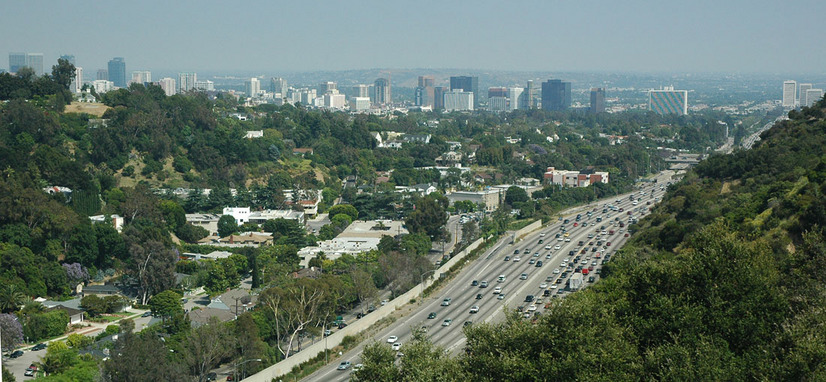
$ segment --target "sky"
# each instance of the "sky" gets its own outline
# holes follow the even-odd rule
[[[519,71],[646,72],[817,74],[826,73],[826,47],[821,36],[826,0],[767,1],[763,0],[618,0],[465,1],[461,0],[255,1],[107,1],[39,0],[5,2],[0,8],[0,68],[8,69],[8,52],[44,52],[44,66],[50,67],[61,54],[72,54],[88,74],[105,67],[111,57],[125,57],[127,70],[184,71],[260,71],[264,72],[368,69],[375,68],[450,68]]]

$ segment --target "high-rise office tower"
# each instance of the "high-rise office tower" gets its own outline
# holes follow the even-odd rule
[[[246,93],[248,97],[255,97],[259,95],[260,91],[260,82],[257,78],[253,77],[245,82],[245,87]]]
[[[26,53],[14,52],[16,53],[9,53],[9,72],[14,73],[18,72],[20,68],[25,67],[26,65]]]
[[[448,111],[470,111],[474,110],[474,95],[472,92],[459,90],[457,89],[444,93],[444,109]]]
[[[163,90],[166,95],[169,96],[175,95],[177,91],[176,82],[173,78],[166,77],[161,79],[158,84]]]
[[[445,93],[449,91],[448,87],[438,86],[434,88],[434,109],[445,109],[444,97]]]
[[[504,87],[489,87],[488,92],[488,98],[493,97],[507,97],[508,95],[508,88]]]
[[[807,102],[805,106],[810,107],[816,102],[820,101],[823,97],[824,93],[822,89],[808,89],[807,91],[806,100]]]
[[[509,90],[508,94],[509,102],[509,110],[513,111],[519,108],[519,104],[524,92],[523,88],[514,87],[507,89]]]
[[[26,66],[27,66],[34,70],[36,76],[40,76],[44,74],[44,67],[43,63],[44,61],[43,57],[43,53],[28,53],[26,56]]]
[[[181,72],[178,76],[178,88],[179,92],[186,92],[194,89],[197,81],[197,73],[193,72]]]
[[[131,77],[130,84],[133,83],[143,84],[150,83],[152,82],[151,77],[151,72],[149,71],[134,71],[131,73]]]
[[[75,76],[72,81],[70,85],[70,90],[74,93],[80,93],[83,85],[83,67],[75,67]]]
[[[373,103],[380,105],[387,105],[392,103],[391,90],[391,84],[389,79],[383,78],[379,78],[374,81],[374,99]]]
[[[126,67],[125,61],[123,57],[116,57],[108,62],[108,70],[109,80],[113,82],[114,86],[124,88],[127,86]]]
[[[450,90],[460,90],[468,92],[472,92],[474,95],[474,103],[478,104],[480,100],[479,97],[480,96],[478,86],[478,77],[474,76],[451,76],[450,79]]]
[[[63,59],[67,61],[71,64],[76,66],[75,56],[73,55],[62,55],[58,58],[61,59]]]
[[[317,93],[320,97],[321,96],[332,90],[337,90],[337,82],[328,81],[319,84]]]
[[[434,107],[435,105],[434,99],[435,99],[434,89],[435,79],[431,76],[418,76],[418,85],[415,91],[415,106],[427,106]]]
[[[536,100],[536,91],[533,80],[528,80],[525,88],[518,103],[518,109],[530,109],[536,107],[535,98]]]
[[[605,88],[591,88],[590,95],[590,107],[589,111],[593,114],[605,112]]]
[[[202,81],[200,80],[195,82],[195,90],[204,91],[214,91],[214,82],[209,80]]]
[[[271,78],[270,85],[270,91],[275,94],[280,93],[282,97],[286,97],[288,89],[288,84],[286,80],[282,78],[278,77],[273,77],[275,78]]]
[[[369,86],[365,84],[359,84],[353,86],[353,97],[356,98],[365,98],[365,97],[369,98]]]
[[[795,100],[797,93],[797,85],[796,81],[792,80],[788,80],[783,82],[782,93],[782,107],[789,108],[795,108]]]
[[[108,70],[104,69],[98,69],[96,73],[95,81],[96,80],[108,80],[109,76],[108,75]]]
[[[798,105],[802,107],[808,105],[806,97],[807,97],[807,91],[812,88],[812,84],[810,83],[802,83],[798,85],[798,92],[799,96],[798,101]]]
[[[568,109],[571,104],[571,83],[560,80],[549,80],[542,83],[541,93],[541,102],[543,110],[559,111]]]
[[[659,90],[649,90],[649,110],[653,111],[658,114],[672,114],[687,115],[687,90],[675,90],[673,86],[669,86]]]

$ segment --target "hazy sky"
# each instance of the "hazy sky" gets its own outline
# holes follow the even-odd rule
[[[8,69],[8,52],[43,52],[47,68],[63,53],[72,54],[88,74],[105,67],[110,57],[124,56],[128,70],[258,71],[266,72],[385,68],[458,68],[504,70],[576,71],[826,73],[826,47],[822,36],[826,0],[694,0],[672,1],[668,0],[462,1],[458,0],[418,1],[226,1],[106,1],[40,0],[32,1],[4,1],[0,9],[0,68]]]

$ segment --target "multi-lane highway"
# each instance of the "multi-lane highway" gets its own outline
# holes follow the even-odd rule
[[[521,308],[526,319],[542,312],[546,303],[553,298],[562,298],[573,291],[565,291],[566,282],[577,273],[583,274],[584,288],[597,281],[602,264],[627,240],[628,220],[643,217],[650,207],[663,197],[665,183],[670,179],[671,171],[659,174],[658,183],[645,185],[630,194],[625,194],[566,211],[558,221],[533,233],[512,244],[509,237],[502,240],[483,254],[436,294],[425,300],[418,309],[376,334],[372,339],[391,347],[388,338],[394,335],[403,355],[405,343],[411,339],[413,328],[424,327],[433,342],[455,354],[463,348],[465,339],[462,328],[465,323],[494,322],[504,320],[504,307],[510,309]],[[337,370],[337,362],[321,369],[305,379],[309,381],[341,381],[349,379],[350,371]],[[338,361],[348,361],[355,365],[360,363],[361,345],[342,356]],[[533,301],[527,302],[526,295],[534,295]]]

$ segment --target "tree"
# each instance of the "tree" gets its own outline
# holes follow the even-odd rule
[[[122,260],[127,260],[129,253],[126,244],[123,238],[113,226],[108,224],[94,224],[93,229],[97,240],[98,252],[98,257],[95,263],[100,269],[111,265],[111,258]]]
[[[167,227],[170,231],[175,232],[187,223],[184,209],[177,203],[171,200],[162,200],[159,205],[159,208]]]
[[[107,311],[104,299],[96,295],[87,295],[89,296],[84,296],[81,300],[80,306],[92,317],[95,317]]]
[[[234,217],[230,215],[222,215],[219,219],[218,224],[217,222],[218,228],[218,233],[220,237],[225,237],[237,232],[238,228],[236,221]]]
[[[66,262],[79,263],[88,267],[94,265],[98,259],[98,245],[95,233],[90,223],[75,225],[67,244]]]
[[[160,242],[154,240],[150,240],[141,244],[137,243],[132,244],[130,251],[131,255],[130,270],[131,274],[136,277],[139,285],[139,293],[141,304],[146,304],[148,300],[153,294],[172,288],[175,280],[174,275],[174,266],[177,256],[175,252],[167,248]]]
[[[354,293],[355,291],[360,306],[363,306],[364,302],[374,299],[378,294],[378,290],[370,273],[359,267],[354,266],[351,268],[350,277],[352,278]]]
[[[425,197],[419,199],[416,203],[416,207],[414,211],[410,213],[405,222],[408,228],[411,233],[423,233],[430,237],[431,241],[437,241],[446,236],[445,226],[447,221],[447,215],[445,211],[447,204],[447,199],[443,196],[433,193]]]
[[[516,186],[512,186],[507,189],[505,197],[505,203],[513,207],[516,203],[520,203],[525,202],[529,200],[527,193],[523,188]]]
[[[62,59],[58,59],[58,64],[52,67],[52,80],[62,87],[64,89],[68,90],[71,83],[75,78],[75,74],[76,68],[68,60]]]
[[[38,313],[26,314],[23,323],[24,335],[34,342],[44,338],[55,337],[64,334],[69,323],[69,317],[65,310],[53,310],[48,312]]]
[[[15,284],[8,283],[10,284],[4,284],[0,289],[0,311],[5,312],[10,312],[17,311],[26,299],[26,296],[20,288]]]
[[[189,223],[187,223],[177,228],[176,234],[178,238],[188,243],[195,243],[201,239],[209,235],[209,231],[202,227],[193,225]]]
[[[400,240],[400,248],[411,254],[417,255],[419,256],[427,254],[430,250],[432,245],[430,238],[425,234],[420,232],[421,233],[415,233],[402,236]]]
[[[182,296],[176,292],[170,290],[166,290],[155,295],[150,299],[149,304],[150,308],[153,313],[166,319],[177,314],[183,313]]]
[[[69,347],[65,342],[59,341],[55,341],[50,343],[46,350],[46,354],[42,360],[43,369],[48,374],[58,374],[73,366],[77,361],[77,350]]]
[[[353,205],[347,204],[339,204],[331,207],[328,211],[328,216],[331,218],[339,214],[345,214],[350,216],[352,222],[358,219],[359,213],[357,209]]]
[[[167,357],[169,350],[164,342],[162,342],[156,334],[138,335],[127,331],[120,335],[118,340],[116,340],[110,354],[110,359],[103,362],[101,370],[101,380],[105,382],[132,382],[155,381],[167,381],[180,380],[184,373],[184,369],[181,364],[177,363],[173,357]],[[159,355],[154,357],[146,356],[151,354]]]
[[[212,317],[207,324],[193,329],[186,336],[183,342],[183,357],[192,375],[196,377],[198,382],[206,382],[208,372],[219,364],[222,359],[232,354],[234,349],[232,342],[233,338],[233,334],[226,324],[220,322],[216,317]]]
[[[276,336],[276,346],[285,359],[291,354],[293,345],[299,334],[313,324],[320,325],[331,312],[330,308],[335,306],[335,301],[330,302],[332,290],[328,289],[321,281],[307,278],[294,280],[290,285],[276,287],[265,290],[259,297],[260,302],[270,315]]]
[[[15,348],[23,342],[23,329],[21,324],[15,316],[11,314],[0,314],[0,332],[2,332],[0,347],[4,352],[9,351]]]

